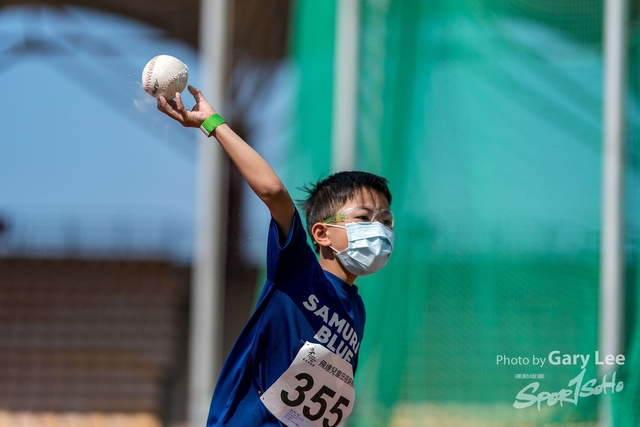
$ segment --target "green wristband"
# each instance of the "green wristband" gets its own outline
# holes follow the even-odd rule
[[[224,119],[220,115],[216,113],[207,118],[201,125],[200,128],[203,132],[203,133],[209,137],[213,132],[216,128],[222,124],[226,123]]]

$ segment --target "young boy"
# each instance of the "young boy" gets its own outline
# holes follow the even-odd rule
[[[253,190],[266,205],[272,215],[267,248],[267,280],[255,310],[234,345],[223,367],[212,399],[207,426],[263,426],[336,427],[351,414],[355,397],[353,379],[365,322],[365,310],[354,281],[358,276],[374,273],[385,265],[393,249],[393,216],[390,210],[391,196],[385,179],[365,172],[343,172],[332,175],[307,189],[309,196],[304,205],[308,233],[314,243],[311,249],[295,205],[285,187],[266,161],[226,125],[197,88],[188,87],[196,102],[192,110],[185,109],[179,93],[174,101],[158,98],[158,109],[187,127],[199,127],[208,135],[216,138]]]

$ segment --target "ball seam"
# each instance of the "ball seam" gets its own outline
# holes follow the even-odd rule
[[[178,80],[185,74],[185,70],[184,69],[180,71],[181,72],[175,74],[169,79],[166,82],[159,91],[159,94],[163,94],[166,98],[168,95],[168,99],[172,99],[175,97],[175,93],[169,94],[166,93],[166,92],[172,84]]]
[[[147,71],[147,73],[145,77],[145,86],[144,88],[146,92],[149,92],[150,85],[151,83],[151,78],[156,60],[157,60],[157,56],[156,55],[149,63],[149,67]]]

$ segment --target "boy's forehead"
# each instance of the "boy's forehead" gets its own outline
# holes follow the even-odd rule
[[[347,200],[340,210],[347,209],[351,207],[363,206],[367,206],[375,208],[384,208],[388,209],[389,205],[388,201],[385,196],[375,191],[367,190],[365,189],[360,191],[352,197]]]

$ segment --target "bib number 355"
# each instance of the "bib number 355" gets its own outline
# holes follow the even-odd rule
[[[353,387],[352,368],[350,364],[319,344],[305,343],[292,364],[272,386],[261,396],[261,400],[273,415],[289,427],[336,427],[348,417],[351,412],[355,397],[355,392]]]
[[[322,420],[322,427],[336,427],[343,420],[344,414],[344,409],[350,409],[351,400],[341,395],[335,399],[336,391],[323,384],[308,400],[311,404],[305,404],[302,408],[302,413],[307,420],[314,421]],[[297,395],[291,400],[292,393],[285,390],[281,390],[281,399],[284,404],[291,407],[297,407],[307,401],[308,394],[305,393],[313,390],[314,386],[314,379],[309,373],[301,372],[294,377],[304,383],[294,389]],[[333,422],[324,414],[333,415]],[[329,403],[334,404],[326,414]]]

